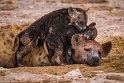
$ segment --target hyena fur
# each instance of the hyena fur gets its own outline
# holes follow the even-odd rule
[[[84,30],[86,29],[87,19],[87,15],[85,10],[79,8],[75,8],[69,7],[70,8],[65,8],[54,11],[45,15],[39,19],[37,20],[33,23],[27,28],[18,34],[17,35],[15,39],[14,46],[13,50],[14,50],[15,59],[14,63],[15,61],[16,66],[23,66],[22,59],[24,56],[31,52],[32,48],[34,48],[38,46],[39,44],[42,45],[43,45],[44,41],[46,37],[51,31],[55,29],[56,28],[55,27],[51,27],[52,26],[56,26],[56,24],[70,25],[74,25],[79,31]],[[56,27],[57,28],[61,28],[60,27]]]
[[[47,48],[48,52],[46,53],[48,53],[48,57],[52,65],[63,65],[65,64],[63,58],[63,54],[65,51],[66,50],[70,47],[71,43],[70,41],[71,41],[72,34],[73,35],[77,33],[79,33],[85,36],[86,40],[88,38],[92,39],[91,40],[97,36],[97,31],[95,27],[96,24],[94,22],[90,24],[91,25],[86,26],[86,30],[84,31],[77,31],[79,30],[74,27],[76,26],[70,25],[61,25],[51,26],[54,27],[59,27],[61,28],[57,28],[54,30],[49,34],[47,36],[44,42],[44,44]],[[64,58],[66,56],[65,54]]]

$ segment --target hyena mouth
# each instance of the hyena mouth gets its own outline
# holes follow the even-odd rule
[[[87,60],[86,64],[88,64],[90,66],[99,66],[100,64],[100,62],[92,62],[94,61],[88,62]]]

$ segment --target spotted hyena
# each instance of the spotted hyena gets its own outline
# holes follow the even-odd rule
[[[23,57],[29,53],[30,53],[32,49],[36,47],[40,44],[41,45],[43,45],[43,43],[47,35],[53,31],[56,28],[50,26],[56,26],[56,24],[70,25],[74,25],[77,30],[82,31],[80,30],[85,30],[86,28],[87,20],[87,16],[86,11],[83,10],[79,8],[75,8],[69,7],[71,8],[65,8],[54,11],[48,14],[47,14],[39,19],[33,23],[27,28],[18,34],[17,35],[15,38],[14,47],[13,49],[15,53],[15,62],[17,66],[23,66],[22,61],[22,57]],[[61,28],[60,27],[56,27],[57,28]]]
[[[110,51],[112,47],[112,45],[110,41],[103,44],[100,44],[94,40],[86,40],[84,36],[81,34],[75,34],[77,35],[73,35],[71,39],[71,44],[72,44],[71,48],[66,51],[68,54],[66,56],[66,62],[70,64],[72,63],[83,64],[87,64],[92,66],[96,66],[100,64],[100,61],[101,57],[106,57]]]

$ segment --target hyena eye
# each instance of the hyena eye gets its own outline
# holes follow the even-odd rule
[[[90,48],[84,48],[85,51],[90,51],[92,49]]]
[[[81,24],[83,24],[83,21],[78,22]]]
[[[100,56],[102,54],[99,50],[98,53]]]

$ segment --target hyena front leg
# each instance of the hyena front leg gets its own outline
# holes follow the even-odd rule
[[[53,65],[60,65],[61,66],[66,64],[62,61],[65,61],[63,59],[63,55],[62,57],[63,53],[63,49],[56,48],[58,49],[54,50],[53,56],[51,57],[51,61]]]
[[[46,38],[44,43],[46,46],[48,50],[48,57],[52,65],[64,65],[63,56],[62,57],[63,53],[63,45],[59,38],[55,35],[53,34],[49,34]]]
[[[29,46],[25,46],[21,48],[20,49],[20,50],[15,53],[15,56],[16,66],[20,66],[18,67],[23,66],[24,66],[23,62],[22,61],[23,57],[27,54],[31,52],[32,48],[32,46],[30,44]]]
[[[35,37],[33,38],[29,37],[29,33],[25,32],[26,33],[21,33],[16,36],[14,44],[14,51],[15,57],[14,62],[16,66],[23,66],[22,62],[22,58],[28,54],[29,53],[30,53],[33,48],[33,44],[35,40],[37,43],[38,39],[39,38]]]

